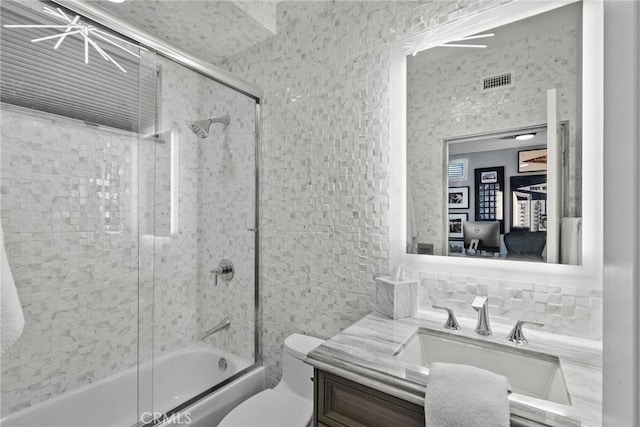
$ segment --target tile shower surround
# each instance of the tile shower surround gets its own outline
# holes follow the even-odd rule
[[[253,233],[246,230],[253,226],[253,178],[255,117],[253,101],[164,58],[156,59],[162,68],[161,132],[171,130],[179,151],[179,234],[168,237],[167,191],[170,187],[170,139],[157,148],[152,140],[141,140],[140,160],[137,155],[138,135],[107,128],[90,126],[65,118],[10,108],[2,109],[2,221],[8,255],[25,314],[26,328],[15,346],[2,356],[2,416],[107,376],[165,352],[185,347],[225,316],[231,317],[231,328],[206,340],[252,362],[254,354]],[[227,129],[213,126],[210,138],[203,140],[196,137],[183,125],[185,120],[194,120],[229,112],[233,120]],[[233,259],[237,270],[233,281],[214,288],[209,271],[223,257]],[[164,237],[151,238],[154,222]],[[140,183],[130,177],[140,175]],[[141,210],[137,211],[139,193]]]
[[[389,257],[389,43],[459,17],[498,5],[504,1],[445,1],[438,2],[281,2],[278,6],[278,34],[260,45],[239,54],[223,64],[226,69],[263,89],[265,93],[262,109],[261,208],[261,286],[263,359],[270,384],[275,384],[280,376],[283,340],[292,332],[302,332],[325,337],[332,336],[373,309],[373,276],[390,272]],[[511,323],[521,318],[549,316],[547,329],[577,336],[599,338],[601,334],[602,292],[515,282],[503,282],[498,277],[485,279],[456,276],[431,277],[428,273],[413,272],[422,279],[419,291],[421,308],[428,308],[432,302],[454,305],[461,315],[475,316],[466,306],[477,294],[490,296],[492,321]]]

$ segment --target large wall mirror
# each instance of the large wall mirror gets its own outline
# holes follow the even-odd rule
[[[581,243],[581,84],[582,4],[577,2],[559,8],[428,49],[407,56],[407,132],[407,251],[411,253],[542,262],[579,264]],[[556,119],[557,112],[562,122],[559,134],[547,132],[547,122]],[[548,168],[550,150],[557,154]]]
[[[586,286],[599,286],[602,257],[602,164],[601,159],[602,93],[602,4],[597,1],[538,2],[518,0],[442,25],[394,44],[391,53],[391,168],[392,260],[420,270],[461,271],[460,267],[495,275],[496,269],[517,278],[528,271],[542,271],[542,281],[571,282]]]

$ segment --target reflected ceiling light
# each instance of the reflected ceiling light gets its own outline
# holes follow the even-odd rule
[[[111,62],[124,73],[128,72],[103,49],[99,46],[95,39],[97,38],[130,54],[139,59],[140,55],[124,47],[120,43],[138,48],[137,45],[112,35],[93,26],[80,21],[80,16],[70,17],[60,8],[54,9],[45,5],[42,11],[66,23],[61,25],[49,25],[45,24],[27,25],[16,25],[12,24],[4,25],[5,28],[34,28],[57,29],[63,31],[58,34],[32,39],[31,42],[35,43],[47,40],[58,39],[54,46],[54,50],[58,49],[67,36],[78,35],[84,39],[84,63],[89,64],[89,46],[93,47],[107,62]]]
[[[110,2],[115,3],[122,3],[126,0],[109,0]]]
[[[463,42],[471,40],[492,37],[496,34],[493,33],[489,33],[485,34],[481,34],[472,36],[468,36],[442,43],[425,44],[429,36],[425,37],[425,38],[421,43],[416,46],[412,56],[414,56],[420,51],[428,48],[439,47],[450,47],[473,48],[486,48],[488,45],[472,44],[461,44],[456,42]]]
[[[518,140],[522,141],[529,140],[535,137],[536,134],[534,133],[530,133],[526,134],[522,134],[515,136],[515,139]]]

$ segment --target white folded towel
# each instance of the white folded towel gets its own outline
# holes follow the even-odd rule
[[[1,353],[3,353],[16,342],[22,332],[25,322],[21,305],[10,268],[5,248],[2,230],[0,227],[0,266],[1,272],[0,295],[0,318],[1,322],[0,333],[0,339]]]
[[[425,393],[425,418],[427,427],[508,427],[510,423],[510,414],[508,398],[509,387],[507,379],[503,376],[481,369],[466,365],[442,363],[435,363],[431,365]]]

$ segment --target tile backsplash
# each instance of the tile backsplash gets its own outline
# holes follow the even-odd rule
[[[603,315],[602,291],[564,286],[558,286],[528,282],[519,282],[464,276],[418,273],[413,275],[420,279],[418,303],[420,309],[432,310],[432,305],[451,307],[458,316],[477,318],[477,313],[469,306],[476,296],[489,296],[490,321],[512,325],[519,320],[537,321],[544,324],[543,330],[591,339],[601,339]]]

